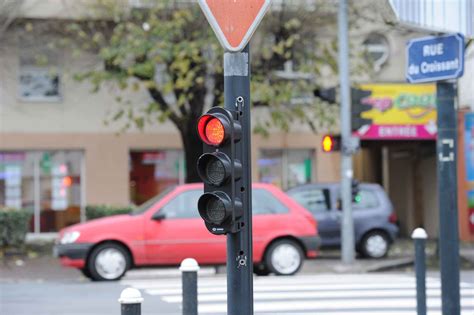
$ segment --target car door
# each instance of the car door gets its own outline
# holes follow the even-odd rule
[[[365,233],[368,229],[379,226],[381,222],[384,223],[386,222],[387,218],[383,216],[385,213],[381,211],[379,199],[376,190],[369,186],[362,185],[360,188],[359,192],[354,201],[352,205],[354,222],[354,228],[356,235],[356,239],[360,239],[363,233]]]
[[[252,190],[252,212],[253,250],[254,256],[259,257],[263,256],[264,247],[267,243],[269,238],[271,239],[275,233],[286,230],[287,221],[291,219],[288,208],[270,192],[264,189],[256,188]]]
[[[318,222],[318,230],[322,241],[322,245],[334,245],[338,244],[338,239],[340,239],[340,216],[339,212],[331,199],[331,192],[330,188],[324,187],[307,186],[290,192],[290,196],[311,212]]]
[[[200,263],[225,263],[225,250],[226,240],[225,236],[217,236],[210,233],[205,226],[203,221],[199,215],[197,208],[197,202],[199,198],[203,193],[202,189],[181,190],[174,198],[173,198],[157,211],[164,217],[159,220],[150,219],[146,224],[146,249],[148,261],[152,264],[178,264],[184,259],[190,257],[195,259]]]

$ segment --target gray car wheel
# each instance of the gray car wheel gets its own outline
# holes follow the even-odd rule
[[[303,264],[304,257],[303,251],[300,245],[293,241],[289,239],[280,239],[271,244],[266,253],[265,258],[265,264],[269,271],[273,272],[277,275],[292,275],[299,271],[299,270]]]
[[[390,242],[385,232],[379,231],[372,231],[365,235],[362,240],[360,246],[360,251],[364,257],[373,258],[378,259],[376,258],[381,258],[385,257],[388,253],[390,246]]]
[[[92,279],[96,281],[111,281],[118,280],[125,275],[126,271],[130,268],[131,262],[131,258],[127,250],[121,245],[114,243],[105,243],[94,248],[89,257],[87,265],[88,272],[90,273]]]

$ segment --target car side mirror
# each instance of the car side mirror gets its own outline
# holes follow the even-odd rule
[[[166,218],[166,214],[160,211],[157,211],[159,212],[155,212],[152,216],[151,219],[156,221],[160,221]]]

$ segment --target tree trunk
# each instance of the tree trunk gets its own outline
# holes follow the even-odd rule
[[[190,119],[190,123],[188,123],[180,128],[180,132],[182,140],[185,158],[185,163],[186,175],[185,182],[188,183],[202,182],[197,172],[197,161],[203,151],[203,144],[200,139],[197,133],[196,129],[196,125],[197,119]]]

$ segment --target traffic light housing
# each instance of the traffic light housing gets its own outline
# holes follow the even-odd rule
[[[321,142],[322,147],[322,151],[326,153],[338,151],[340,151],[341,147],[341,136],[339,135],[324,135],[322,139],[322,144]]]
[[[203,153],[199,158],[197,164],[197,171],[204,184],[204,194],[198,199],[198,212],[203,219],[208,230],[214,234],[237,233],[241,228],[240,219],[243,213],[241,200],[242,174],[242,168],[241,159],[242,151],[240,143],[242,132],[238,113],[223,108],[215,107],[199,118],[197,127],[199,137],[204,142]]]
[[[360,192],[359,181],[355,179],[354,178],[351,182],[351,183],[352,201],[355,203],[359,203],[361,200]]]
[[[365,101],[373,92],[356,88],[351,88],[351,126],[352,132],[356,132],[363,126],[372,124],[372,119],[367,119],[362,117],[362,113],[363,113],[372,109],[372,106]]]

